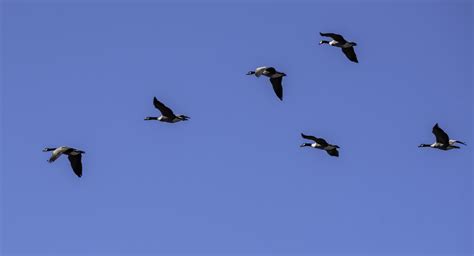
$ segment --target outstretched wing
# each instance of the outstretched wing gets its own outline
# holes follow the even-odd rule
[[[350,47],[346,48],[342,48],[343,53],[345,54],[347,58],[353,62],[358,63],[358,60],[355,52],[353,47]]]
[[[306,135],[302,133],[301,132],[301,136],[305,139],[311,140],[316,142],[318,144],[324,147],[327,146],[328,146],[328,144],[324,139],[315,137],[316,136]]]
[[[317,144],[322,145],[320,146],[325,147],[329,145],[325,140],[321,138],[318,138],[315,140]]]
[[[78,155],[68,155],[68,158],[70,162],[72,168],[75,174],[79,177],[83,176],[82,175],[82,164],[81,160],[82,156],[81,154],[76,154]]]
[[[340,42],[338,43],[343,43],[347,42],[341,35],[333,33],[321,33],[320,31],[320,35],[326,37],[330,37],[334,40]]]
[[[339,153],[337,149],[333,149],[325,151],[329,154],[329,155],[337,157],[339,156]]]
[[[437,143],[441,143],[445,145],[449,145],[449,137],[438,125],[438,123],[436,123],[432,130],[432,132],[435,136],[436,137],[436,141]]]
[[[274,91],[277,96],[280,100],[283,100],[283,95],[282,78],[284,77],[279,77],[277,78],[270,78],[270,81],[272,85]]]
[[[53,151],[51,156],[49,160],[47,161],[51,163],[53,162],[57,159],[64,153],[68,150],[70,149],[70,148],[62,146],[63,147],[59,147]]]
[[[155,97],[154,96],[153,102],[154,106],[160,111],[163,116],[171,117],[175,115],[174,114],[172,110],[166,106]]]

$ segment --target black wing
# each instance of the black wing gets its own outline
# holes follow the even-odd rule
[[[272,67],[267,67],[265,70],[267,74],[265,75],[272,75],[276,73],[276,69]]]
[[[432,132],[435,136],[436,137],[436,141],[437,143],[441,143],[445,145],[449,145],[449,137],[438,125],[438,123],[436,123],[432,130]]]
[[[166,106],[155,97],[154,96],[153,102],[154,106],[160,111],[163,116],[171,117],[175,115],[174,114],[172,110]]]
[[[321,138],[318,138],[315,140],[317,144],[322,145],[320,146],[325,147],[329,145],[325,140]]]
[[[316,142],[318,144],[324,147],[329,145],[324,139],[315,137],[316,136],[306,135],[302,133],[301,132],[301,136],[305,139],[312,140]]]
[[[283,99],[283,95],[282,78],[284,77],[279,77],[277,78],[270,78],[270,81],[273,87],[273,89],[278,98],[281,100]]]
[[[339,153],[337,149],[333,149],[325,151],[329,154],[329,155],[337,157],[339,156]]]
[[[309,135],[304,135],[306,134],[301,133],[302,138],[315,141],[316,143],[317,138],[313,136]]]
[[[70,162],[72,168],[75,174],[79,177],[83,176],[82,175],[82,164],[81,160],[82,156],[81,154],[76,154],[78,155],[69,155],[68,158]]]
[[[320,31],[320,35],[326,37],[330,37],[334,40],[340,42],[338,43],[343,43],[347,42],[341,35],[332,33],[321,33]]]
[[[343,53],[345,54],[347,58],[353,62],[358,63],[358,60],[355,52],[353,47],[348,47],[350,48],[342,48]]]

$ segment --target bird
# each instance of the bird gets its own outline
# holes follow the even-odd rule
[[[57,159],[63,154],[67,155],[74,173],[80,178],[82,175],[82,164],[81,160],[82,158],[82,154],[85,154],[85,152],[71,147],[63,146],[62,146],[55,148],[51,148],[47,147],[43,149],[43,152],[47,152],[52,151],[52,154],[48,161],[50,163],[54,162]]]
[[[449,139],[449,137],[447,133],[439,127],[438,123],[437,123],[433,126],[432,131],[433,135],[434,134],[436,138],[436,142],[432,144],[420,144],[419,147],[428,147],[443,150],[459,149],[460,147],[454,144],[458,143],[463,145],[467,145],[466,143],[462,142],[462,141]]]
[[[334,145],[327,143],[325,139],[314,137],[316,136],[306,135],[302,133],[301,134],[302,138],[314,141],[314,143],[304,143],[299,147],[310,147],[319,149],[324,150],[331,156],[338,157],[339,153],[337,149],[340,148],[338,145]]]
[[[175,115],[172,110],[165,105],[161,102],[155,97],[153,99],[153,103],[155,107],[156,108],[161,112],[161,116],[157,117],[147,117],[143,120],[157,120],[162,122],[173,123],[179,122],[182,121],[186,121],[191,118],[185,115]]]
[[[286,77],[286,74],[281,72],[275,71],[277,70],[273,67],[267,67],[263,66],[255,69],[255,71],[250,71],[246,74],[249,75],[256,75],[254,76],[259,77],[262,75],[269,77],[274,91],[277,96],[280,100],[283,100],[283,93],[282,80],[285,75]]]
[[[353,62],[358,63],[358,60],[355,52],[353,47],[358,45],[354,42],[346,41],[341,35],[333,33],[321,33],[320,31],[320,35],[326,37],[330,37],[334,40],[331,41],[321,40],[319,44],[321,45],[324,44],[328,44],[332,46],[341,48],[343,52],[349,60]]]

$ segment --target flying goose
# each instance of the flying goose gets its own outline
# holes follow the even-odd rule
[[[341,48],[346,57],[353,62],[358,63],[358,60],[355,52],[353,46],[357,46],[358,45],[354,42],[350,42],[345,40],[341,35],[332,33],[321,33],[320,31],[320,35],[326,37],[330,37],[334,40],[331,41],[321,40],[319,44],[321,45],[324,44],[328,44],[332,46]]]
[[[285,75],[286,77],[286,74],[281,72],[276,71],[276,69],[272,67],[268,67],[262,66],[264,67],[259,67],[254,70],[256,71],[250,71],[246,74],[249,75],[256,75],[254,76],[259,77],[262,75],[269,77],[274,91],[277,96],[280,100],[283,100],[283,93],[282,80]]]
[[[83,176],[82,175],[82,164],[81,160],[82,156],[85,152],[84,151],[69,147],[65,146],[60,146],[62,147],[54,148],[44,148],[43,151],[44,152],[52,151],[52,154],[49,160],[46,160],[50,163],[54,162],[57,159],[63,154],[67,155],[74,173],[79,177]]]
[[[301,133],[302,138],[314,141],[314,143],[304,143],[299,147],[310,147],[325,150],[329,155],[337,157],[339,156],[339,154],[338,150],[339,146],[330,144],[326,142],[326,140],[312,136]]]
[[[432,144],[422,144],[418,146],[421,147],[429,147],[438,149],[443,150],[459,149],[460,147],[454,144],[459,143],[465,145],[467,144],[461,141],[448,139],[450,138],[449,137],[446,132],[444,132],[439,126],[437,122],[432,129],[432,133],[434,134],[436,138],[436,142]]]
[[[172,110],[165,105],[161,102],[155,97],[154,96],[153,102],[154,106],[161,112],[161,116],[157,117],[147,117],[143,120],[157,120],[162,122],[175,123],[181,121],[187,121],[190,117],[183,115],[175,115]]]

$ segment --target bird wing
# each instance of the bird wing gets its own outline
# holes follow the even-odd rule
[[[155,97],[154,98],[153,103],[156,108],[161,112],[163,116],[171,117],[175,116],[174,115],[173,111],[161,102]]]
[[[264,74],[265,75],[272,75],[276,73],[276,69],[272,67],[267,67],[266,69],[265,67]]]
[[[358,63],[358,60],[355,52],[353,47],[350,47],[346,48],[342,48],[343,53],[345,54],[347,58],[353,62]]]
[[[325,151],[329,154],[329,155],[337,157],[339,156],[339,153],[337,149],[335,148],[333,149]]]
[[[329,145],[325,140],[321,138],[317,138],[315,141],[315,142],[323,147],[325,147]]]
[[[81,160],[82,156],[81,154],[76,154],[78,155],[68,155],[68,158],[70,162],[72,168],[75,174],[79,177],[83,176],[82,175],[82,164]]]
[[[255,69],[255,76],[260,77],[266,69],[268,67],[262,66],[264,67],[259,67]]]
[[[435,136],[436,137],[436,141],[437,143],[441,143],[445,145],[449,145],[449,136],[439,127],[437,123],[436,123],[432,130],[432,132]]]
[[[333,33],[321,33],[320,31],[320,35],[326,37],[330,37],[334,40],[340,42],[338,43],[343,43],[347,42],[341,35]]]
[[[49,162],[53,162],[57,159],[65,152],[70,149],[70,148],[62,146],[63,147],[59,147],[53,151],[51,156],[49,160],[47,161]]]
[[[270,81],[272,85],[274,91],[277,96],[280,100],[283,100],[283,92],[282,81],[282,77],[277,77],[279,78],[270,78]]]
[[[309,135],[304,135],[306,134],[301,133],[302,138],[310,140],[317,142],[319,139],[317,137]]]

